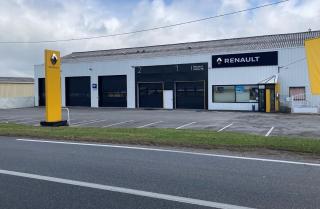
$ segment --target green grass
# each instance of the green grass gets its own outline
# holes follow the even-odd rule
[[[65,127],[54,128],[50,127],[38,127],[23,125],[0,123],[0,136],[6,136],[27,137],[47,139],[69,140],[98,142],[109,143],[134,144],[147,145],[155,145],[170,146],[187,147],[211,149],[220,148],[235,149],[239,150],[264,149],[279,150],[304,153],[310,153],[320,155],[320,139],[303,138],[295,137],[283,137],[281,136],[267,137],[249,134],[229,132],[222,132],[218,133],[213,131],[195,130],[156,129],[113,128],[87,128]]]

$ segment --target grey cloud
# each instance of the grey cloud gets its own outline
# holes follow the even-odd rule
[[[47,40],[83,37],[125,32],[162,25],[166,25],[245,8],[253,5],[252,2],[262,4],[270,2],[269,0],[254,1],[246,0],[188,0],[184,1],[174,0],[168,4],[161,0],[142,0],[129,7],[121,6],[122,1],[117,7],[123,9],[120,16],[116,13],[114,3],[109,7],[105,1],[72,0],[68,1],[12,0],[14,1],[0,1],[0,41],[10,40],[15,41]],[[182,42],[266,34],[304,31],[309,28],[320,29],[320,1],[316,0],[301,1],[297,0],[291,0],[290,2],[271,8],[266,8],[251,12],[179,27],[131,35],[85,41],[74,41],[76,42],[50,44],[0,45],[0,76],[33,76],[33,65],[43,63],[43,51],[47,48],[61,50],[63,55],[76,51],[94,50],[136,46]]]

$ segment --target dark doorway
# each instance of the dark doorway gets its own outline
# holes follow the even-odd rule
[[[269,84],[267,85],[259,85],[259,111],[262,112],[274,112],[276,111],[275,106],[276,108],[276,102],[275,85],[273,84]]]
[[[163,83],[138,83],[139,107],[142,108],[163,108]]]
[[[87,77],[66,77],[65,83],[66,87],[66,105],[69,106],[85,106],[90,107],[91,105],[90,76],[85,76]]]
[[[204,109],[205,107],[205,82],[203,81],[192,81],[188,82],[176,82],[175,91],[176,89],[176,108],[193,109]]]
[[[264,112],[266,111],[266,107],[265,94],[265,89],[259,89],[259,112]]]
[[[127,79],[126,75],[121,75],[119,76],[99,76],[99,106],[102,107],[127,107]]]
[[[269,84],[271,85],[266,85],[266,89],[270,91],[270,96],[269,94],[270,98],[265,100],[270,102],[270,104],[269,104],[270,106],[270,110],[268,111],[266,108],[266,112],[271,112],[275,112],[276,101],[275,100],[276,97],[275,92],[275,85],[273,84]]]
[[[45,106],[46,103],[45,99],[46,101],[45,94],[45,78],[39,78],[38,81],[38,96],[39,106]]]

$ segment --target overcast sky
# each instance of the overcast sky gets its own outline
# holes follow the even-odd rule
[[[0,41],[30,41],[63,39],[112,34],[171,24],[239,10],[276,1],[274,0],[116,0],[72,0],[64,1],[42,0],[0,0]],[[255,11],[173,28],[125,36],[64,43],[36,44],[0,44],[0,76],[33,76],[33,65],[43,63],[43,54],[45,48],[60,50],[63,56],[75,51],[81,51],[107,49],[173,43],[237,37],[281,33],[306,31],[310,28],[314,30],[320,30],[320,0],[290,0],[289,2],[276,6],[260,9]]]

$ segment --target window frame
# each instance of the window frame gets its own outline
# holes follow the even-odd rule
[[[299,99],[293,101],[306,101],[306,87],[304,86],[290,86],[289,88],[289,95],[290,99],[292,95],[291,96],[291,91],[290,90],[293,89],[299,89],[299,88],[304,90],[304,99],[303,100],[299,100]]]

